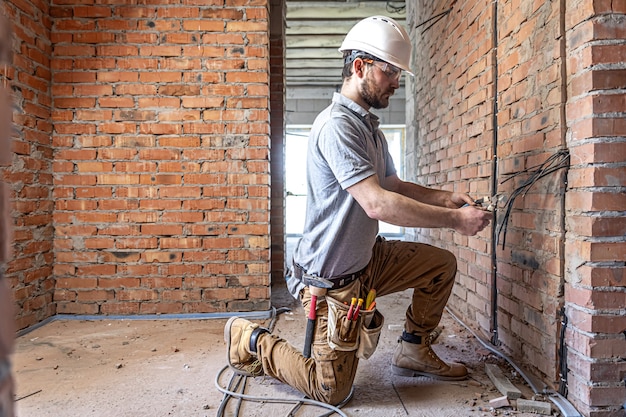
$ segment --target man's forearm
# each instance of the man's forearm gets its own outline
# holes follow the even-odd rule
[[[459,221],[456,211],[439,205],[420,201],[416,198],[410,196],[406,196],[398,192],[386,191],[383,197],[369,201],[374,204],[369,205],[366,211],[370,217],[388,223],[403,227],[418,227],[429,228],[446,227],[455,228]]]
[[[443,207],[449,207],[449,203],[452,193],[448,191],[424,187],[414,183],[402,181],[396,192],[419,202],[426,204]]]

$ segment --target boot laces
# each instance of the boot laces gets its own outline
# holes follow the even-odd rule
[[[430,343],[426,343],[426,344],[428,351],[428,355],[438,363],[441,365],[447,366],[447,364],[440,358],[438,356],[431,347]]]

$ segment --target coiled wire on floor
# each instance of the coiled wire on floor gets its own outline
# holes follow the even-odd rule
[[[341,404],[334,406],[307,398],[285,398],[252,396],[245,393],[249,377],[238,374],[234,372],[227,386],[223,386],[221,382],[223,374],[230,366],[226,366],[217,373],[215,380],[215,384],[218,390],[224,394],[223,398],[217,413],[216,417],[225,417],[226,408],[231,399],[237,400],[235,407],[233,416],[238,417],[240,412],[243,401],[247,401],[267,403],[295,404],[285,417],[295,417],[298,410],[304,406],[314,406],[330,410],[318,417],[328,417],[336,414],[342,417],[349,417],[339,409],[349,402],[354,394],[352,389],[349,395]],[[277,308],[272,307],[271,321],[268,327],[269,331],[273,332],[279,314],[290,311],[288,308]]]

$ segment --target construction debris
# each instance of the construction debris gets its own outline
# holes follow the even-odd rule
[[[512,384],[504,375],[501,370],[497,365],[493,364],[485,364],[485,370],[487,374],[494,384],[497,389],[504,395],[509,399],[519,399],[522,395],[521,391]]]
[[[540,401],[521,399],[521,398],[517,400],[517,410],[521,412],[529,412],[544,415],[551,415],[551,404],[546,402]]]
[[[497,398],[496,398],[489,401],[489,405],[495,409],[510,406],[510,404],[509,400],[506,396],[502,396]]]

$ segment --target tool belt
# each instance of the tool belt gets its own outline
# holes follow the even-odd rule
[[[327,342],[332,349],[342,351],[356,351],[356,355],[361,359],[368,359],[376,350],[380,337],[384,322],[384,317],[375,307],[371,310],[362,310],[355,318],[349,319],[349,307],[342,302],[327,295],[326,299],[328,307],[327,336]]]
[[[351,283],[363,275],[366,269],[367,268],[363,268],[363,269],[354,273],[340,276],[336,277],[326,279],[334,284],[329,290],[333,290],[341,288]],[[293,263],[294,274],[293,276],[297,279],[302,280],[302,276],[308,272],[294,261]]]

